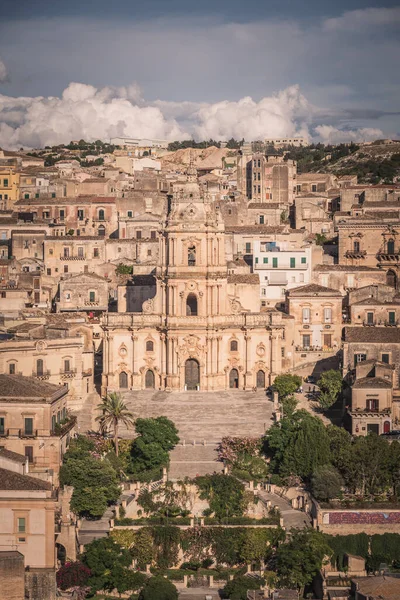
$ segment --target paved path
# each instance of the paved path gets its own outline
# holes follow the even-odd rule
[[[288,532],[291,528],[300,528],[300,529],[311,526],[311,517],[304,512],[293,508],[287,499],[276,494],[268,492],[264,490],[259,490],[257,494],[261,500],[265,502],[270,501],[273,506],[278,506],[283,520],[283,524]]]
[[[81,527],[78,533],[78,538],[79,544],[85,545],[96,539],[100,539],[109,535],[110,527],[110,519],[112,519],[114,515],[113,507],[109,507],[103,515],[100,520],[93,520],[83,519]]]

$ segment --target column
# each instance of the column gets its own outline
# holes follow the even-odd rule
[[[138,337],[133,334],[132,335],[131,337],[132,341],[132,369],[133,375],[137,374],[136,361],[136,342],[138,341]]]
[[[281,350],[279,340],[280,339],[279,332],[272,332],[270,337],[271,343],[271,376],[274,377],[281,372]]]
[[[160,337],[160,369],[161,383],[161,387],[165,386],[164,385],[165,371],[164,359],[165,361],[165,334],[161,332]]]
[[[222,336],[218,336],[216,341],[217,343],[217,373],[221,372],[220,371],[220,343],[222,340]]]

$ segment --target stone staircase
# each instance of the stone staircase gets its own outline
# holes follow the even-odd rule
[[[194,445],[179,445],[174,448],[170,454],[170,465],[167,477],[171,480],[178,480],[187,477],[193,478],[197,476],[215,472],[222,472],[223,468],[223,464],[219,462],[217,453],[216,444],[205,445],[199,444]]]
[[[260,436],[271,426],[273,405],[263,391],[251,392],[245,392],[238,390],[233,390],[217,392],[158,392],[145,390],[124,392],[123,397],[125,402],[135,418],[139,417],[143,418],[165,416],[172,420],[178,429],[181,442],[184,441],[188,444],[208,442],[218,442],[225,436]],[[134,437],[134,431],[121,429],[121,437]]]

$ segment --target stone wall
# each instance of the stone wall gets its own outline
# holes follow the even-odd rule
[[[25,574],[25,587],[27,595],[24,597],[30,600],[56,600],[56,574],[55,570],[47,569],[38,569],[36,570],[28,570]]]
[[[0,600],[22,600],[24,597],[24,556],[20,553],[16,551],[7,551],[3,552],[0,552]]]

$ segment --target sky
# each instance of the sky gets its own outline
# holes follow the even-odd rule
[[[115,136],[152,137],[167,139],[227,139],[231,137],[250,139],[303,135],[314,141],[332,142],[369,140],[384,137],[400,138],[400,3],[389,0],[307,0],[202,0],[141,0],[78,0],[0,0],[0,148],[34,147],[68,142],[72,139],[108,139]]]

